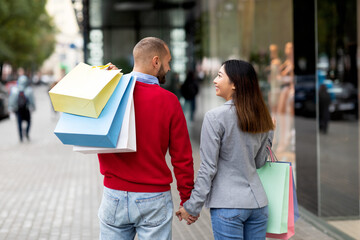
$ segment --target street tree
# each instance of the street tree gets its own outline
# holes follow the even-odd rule
[[[40,67],[43,62],[49,57],[54,50],[55,46],[55,29],[52,19],[48,14],[45,8],[46,0],[0,0],[0,72],[2,64],[7,63],[16,68],[21,66],[22,67],[35,70]]]

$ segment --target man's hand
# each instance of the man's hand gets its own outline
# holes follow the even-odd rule
[[[118,70],[118,69],[115,65],[110,62],[109,63],[105,64],[109,66],[107,70]]]
[[[184,219],[186,220],[188,225],[192,224],[192,223],[196,222],[200,215],[196,216],[196,217],[191,215],[186,211],[184,207],[180,206],[178,211],[176,212],[177,218],[178,216],[179,221],[183,221],[181,220]]]

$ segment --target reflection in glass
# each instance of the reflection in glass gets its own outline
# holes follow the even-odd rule
[[[279,57],[278,48],[279,47],[275,44],[271,44],[269,47],[270,57],[270,64],[269,68],[268,81],[270,85],[270,89],[268,95],[268,104],[273,115],[277,114],[277,108],[279,100],[279,98],[281,90],[281,82],[280,69],[281,61]]]
[[[329,223],[353,237],[358,238],[359,236],[354,229],[359,229],[359,218],[360,214],[359,203],[359,136],[358,108],[357,43],[357,34],[358,30],[356,26],[357,0],[342,1],[338,0],[333,1],[317,0],[318,19],[318,52],[317,75],[319,130],[320,183],[319,215],[327,219]],[[329,120],[328,124],[324,123]]]
[[[322,133],[326,134],[328,129],[328,123],[330,119],[330,113],[329,109],[331,101],[331,97],[325,84],[321,84],[319,90],[319,127],[320,133]]]
[[[212,90],[212,80],[222,62],[228,59],[236,58],[248,61],[252,64],[257,72],[261,89],[273,116],[277,119],[277,124],[273,148],[279,159],[293,162],[295,172],[295,155],[294,104],[294,58],[292,32],[292,1],[284,0],[273,1],[269,0],[240,0],[210,0],[202,1],[201,28],[207,31],[198,32],[200,41],[197,49],[202,53],[197,61],[205,76],[205,80],[201,87],[200,93],[207,101],[202,101],[200,96],[200,105],[206,109],[212,108],[211,104],[218,104],[210,94]]]
[[[272,115],[277,121],[273,146],[273,148],[279,159],[294,162],[295,133],[294,124],[294,59],[293,46],[292,42],[287,42],[284,47],[284,52],[285,56],[282,62],[279,56],[278,47],[275,43],[269,46],[270,65],[268,68],[268,80],[270,87],[268,95],[268,102]]]

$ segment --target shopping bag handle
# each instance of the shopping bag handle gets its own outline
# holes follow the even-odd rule
[[[273,152],[270,146],[267,146],[267,147],[269,151],[270,158],[270,162],[277,162],[278,160],[276,156]]]

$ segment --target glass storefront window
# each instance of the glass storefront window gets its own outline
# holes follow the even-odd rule
[[[209,1],[202,1],[202,10],[203,28],[208,30],[207,37],[203,38],[201,44],[203,55],[198,69],[206,74],[210,92],[213,78],[223,61],[233,58],[242,59],[251,62],[257,71],[263,94],[273,117],[277,118],[277,124],[274,141],[273,148],[279,160],[291,161],[295,166],[295,156],[294,152],[295,144],[294,115],[294,74],[292,20],[292,2],[287,0],[272,1],[268,0],[230,0],[224,1],[213,0]],[[218,101],[207,101],[207,105],[202,107],[204,111],[218,105]],[[215,94],[211,95],[206,89],[202,88],[203,93],[207,99],[216,98]]]
[[[357,36],[358,28],[356,22],[358,1],[354,0],[346,1],[335,1],[317,0],[317,37],[318,41],[317,60],[318,127],[320,174],[319,215],[335,227],[355,238],[359,238],[360,234],[359,228],[360,224],[359,215],[359,131],[358,108],[358,93]]]
[[[294,174],[301,166],[301,175],[296,177],[300,183],[299,192],[300,204],[313,213],[344,233],[355,238],[359,236],[359,166],[358,92],[357,47],[357,16],[358,0],[344,1],[336,0],[332,1],[320,0],[307,3],[299,1],[277,0],[211,0],[202,2],[202,9],[200,17],[202,21],[200,44],[202,56],[198,59],[197,69],[205,78],[199,100],[199,110],[203,113],[212,108],[220,105],[221,101],[213,93],[212,81],[222,62],[231,58],[238,58],[251,62],[257,71],[264,97],[272,114],[277,120],[273,149],[279,160],[292,162],[294,166]],[[303,28],[308,24],[313,26],[312,32],[308,36]],[[304,18],[303,12],[314,12],[314,18]],[[297,20],[294,20],[293,9],[298,12]],[[294,37],[295,26],[298,36]],[[298,137],[295,130],[300,131]],[[297,67],[298,75],[294,74]],[[299,142],[295,142],[295,136]],[[301,4],[303,9],[299,10]]]

